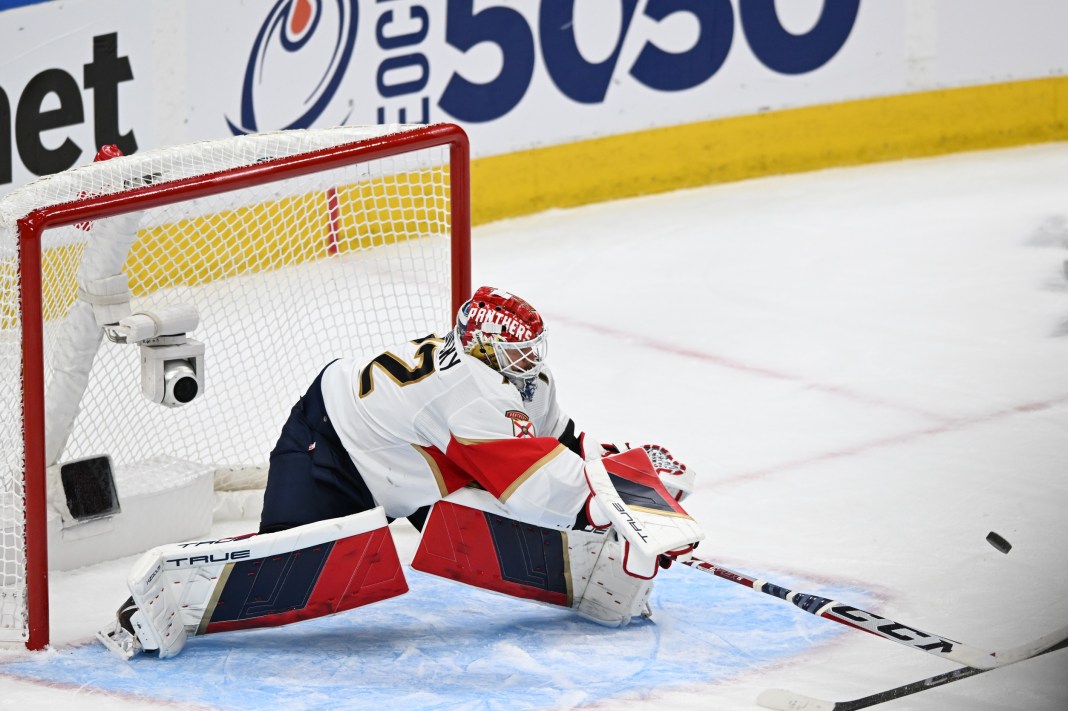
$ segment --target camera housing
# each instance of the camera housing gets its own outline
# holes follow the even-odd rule
[[[138,344],[140,348],[142,394],[149,401],[169,407],[179,407],[193,401],[204,390],[204,344],[186,336],[199,325],[199,315],[195,307],[185,303],[152,311],[141,311],[127,315],[117,322],[103,326],[109,341],[124,344]]]
[[[177,336],[163,336],[140,343],[141,365],[141,392],[149,401],[169,407],[179,407],[192,401],[202,393],[204,388],[204,344],[182,334]]]

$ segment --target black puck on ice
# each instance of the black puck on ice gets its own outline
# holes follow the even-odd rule
[[[1008,541],[996,532],[990,531],[985,539],[995,548],[1004,554],[1008,554],[1012,547],[1012,546]]]

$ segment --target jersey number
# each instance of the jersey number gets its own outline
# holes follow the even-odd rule
[[[412,342],[422,344],[415,352],[417,363],[413,368],[394,354],[387,352],[377,355],[359,374],[359,398],[365,397],[374,391],[374,373],[377,366],[399,386],[403,387],[423,380],[434,372],[436,351],[441,341],[433,336],[428,336]]]

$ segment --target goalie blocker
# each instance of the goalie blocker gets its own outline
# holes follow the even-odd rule
[[[435,504],[427,520],[412,568],[502,594],[575,610],[581,616],[607,626],[625,626],[636,616],[649,617],[648,601],[655,575],[666,559],[686,555],[705,535],[678,502],[690,487],[677,486],[685,469],[658,447],[626,450],[585,464],[591,492],[585,511],[592,524],[588,530],[561,530],[537,526],[444,500]],[[116,621],[97,636],[113,652],[126,660],[141,651],[157,652],[162,659],[179,653],[190,636],[284,624],[332,614],[402,594],[408,590],[383,510],[379,509],[268,534],[170,545],[154,549],[140,559],[127,579],[132,598],[119,609]]]

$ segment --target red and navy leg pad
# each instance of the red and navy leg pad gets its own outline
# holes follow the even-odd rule
[[[442,501],[435,504],[424,528],[422,539],[412,564],[414,569],[503,594],[570,608],[573,592],[568,560],[568,542],[564,532],[523,523],[491,513]]]
[[[206,610],[198,634],[282,625],[341,612],[406,593],[408,587],[388,528],[379,528],[365,533],[296,550],[233,563],[213,606]]]

